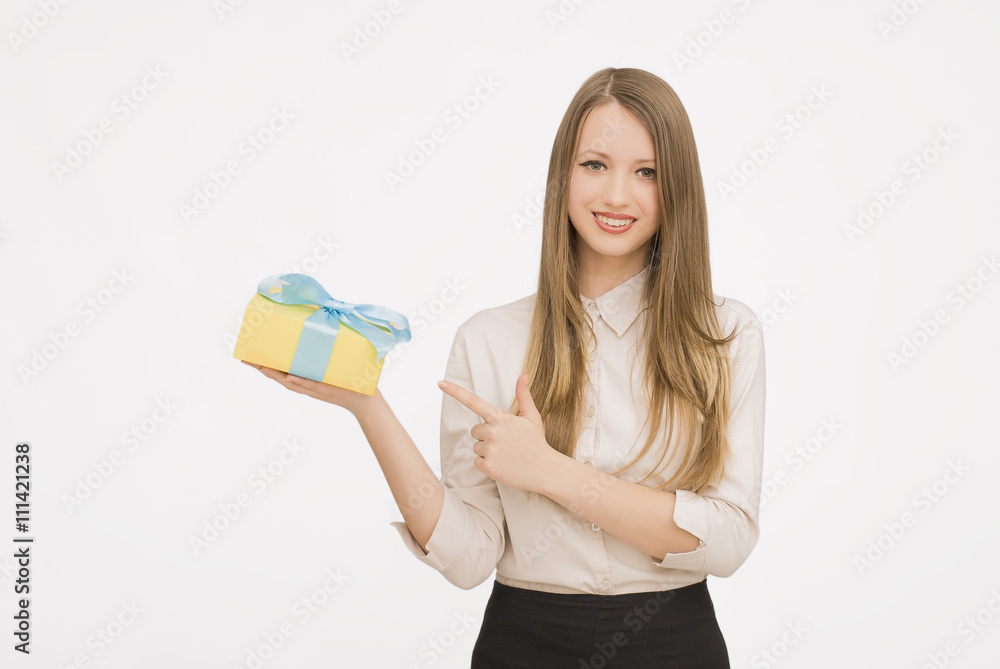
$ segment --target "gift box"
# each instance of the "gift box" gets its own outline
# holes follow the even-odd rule
[[[317,281],[304,274],[284,274],[263,279],[246,309],[234,352],[235,358],[368,395],[375,393],[385,355],[393,346],[410,340],[409,324],[405,316],[385,307],[368,304],[354,304],[334,299]]]

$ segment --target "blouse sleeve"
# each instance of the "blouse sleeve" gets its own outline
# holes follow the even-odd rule
[[[744,306],[741,331],[730,343],[730,386],[731,408],[728,431],[731,453],[726,463],[723,476],[717,485],[708,487],[701,496],[686,490],[677,490],[673,518],[676,525],[699,538],[699,546],[692,551],[681,553],[667,553],[662,561],[650,558],[655,566],[707,573],[720,577],[727,577],[733,574],[749,556],[759,537],[759,512],[762,476],[765,399],[765,359],[762,325],[754,313]]]
[[[426,545],[427,553],[423,551],[403,521],[391,523],[399,532],[406,546],[417,559],[439,571],[448,581],[463,589],[472,589],[486,580],[493,572],[504,550],[504,514],[496,482],[479,471],[473,463],[476,457],[472,449],[475,440],[470,433],[471,427],[482,421],[480,417],[448,394],[443,393],[440,433],[441,480],[445,496],[440,516]],[[446,368],[445,379],[478,394],[466,341],[466,328],[463,323],[456,334]]]

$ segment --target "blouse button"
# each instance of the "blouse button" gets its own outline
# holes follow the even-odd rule
[[[592,531],[597,532],[598,532],[602,529],[597,525],[598,524],[592,523],[591,527]]]
[[[600,585],[601,589],[606,590],[610,590],[613,584],[612,583],[610,579],[605,579],[601,581]]]

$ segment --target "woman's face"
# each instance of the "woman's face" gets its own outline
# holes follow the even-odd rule
[[[659,229],[659,211],[654,147],[648,132],[634,117],[616,102],[596,106],[585,119],[570,176],[568,203],[570,220],[582,243],[577,244],[581,270],[586,271],[611,271],[620,276],[625,272],[638,273],[645,264],[648,257],[647,245]],[[625,222],[620,228],[612,225]]]

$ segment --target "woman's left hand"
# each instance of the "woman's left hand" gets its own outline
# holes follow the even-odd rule
[[[498,408],[466,389],[448,381],[438,381],[439,387],[485,420],[471,428],[470,434],[478,440],[472,447],[477,456],[473,464],[488,477],[498,482],[524,490],[540,492],[551,482],[562,459],[567,457],[550,446],[546,439],[542,419],[531,398],[526,375],[522,375],[517,381],[515,390],[520,415],[516,416]]]

